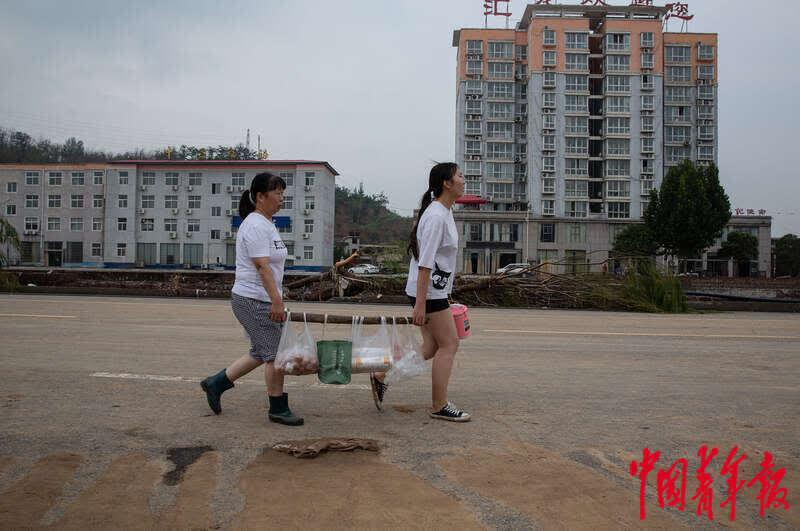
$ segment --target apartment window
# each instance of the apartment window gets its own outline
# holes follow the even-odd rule
[[[714,65],[699,65],[698,68],[698,79],[702,79],[711,80],[714,78]]]
[[[654,32],[644,32],[640,34],[640,46],[644,48],[650,48],[654,47]]]
[[[714,119],[714,107],[707,105],[702,105],[697,108],[698,115],[698,119],[707,120]]]
[[[144,232],[150,232],[154,231],[154,218],[142,218],[141,221],[141,231]]]
[[[671,104],[676,103],[689,103],[690,101],[691,88],[686,86],[666,86],[664,89],[664,95],[665,103]]]
[[[641,53],[641,67],[644,69],[654,69],[654,54],[649,52]]]
[[[641,132],[645,133],[650,132],[654,132],[654,116],[641,116]]]
[[[57,217],[47,217],[47,231],[61,231],[61,218]]]
[[[691,67],[675,66],[668,66],[666,69],[666,82],[669,83],[673,82],[684,83],[691,81]]]
[[[542,149],[546,151],[551,151],[555,150],[555,135],[542,135]]]
[[[584,75],[568,74],[566,76],[566,90],[572,92],[588,92],[588,76]]]
[[[467,100],[465,110],[466,108],[466,114],[471,115],[477,115],[482,114],[482,102],[478,100]]]
[[[698,99],[705,100],[714,100],[714,87],[711,85],[701,85],[697,87],[698,93]]]
[[[495,119],[509,119],[513,118],[514,111],[514,107],[513,103],[489,102],[488,105],[488,117]]]
[[[96,185],[101,185],[103,184],[103,180],[104,174],[101,170],[100,172],[95,171],[94,173],[93,171],[93,184]]]
[[[200,209],[201,207],[201,196],[199,195],[192,195],[188,196],[188,208],[191,209]]]
[[[626,33],[610,33],[606,35],[606,47],[607,51],[629,51],[630,47],[630,35]]]
[[[306,260],[312,260],[314,259],[313,246],[304,246],[304,252],[303,259]]]
[[[39,231],[39,217],[25,217],[25,231]]]
[[[70,219],[70,231],[75,232],[82,232],[84,228],[83,218],[79,217]]]
[[[649,195],[654,188],[654,183],[653,179],[642,179],[640,182],[641,191],[641,195],[645,195],[645,196]]]
[[[25,172],[25,185],[39,185],[40,181],[40,176],[39,172]]]
[[[503,143],[487,142],[487,158],[493,159],[508,160],[513,159],[513,145],[509,143]]]
[[[465,194],[479,195],[481,194],[480,181],[478,180],[467,180],[465,184]]]
[[[48,195],[48,208],[61,208],[62,204],[62,199],[61,195],[60,195],[54,194],[56,195]]]
[[[213,240],[220,240],[221,238],[221,234],[219,229],[212,229],[210,232],[210,239]]]
[[[543,157],[542,161],[542,169],[543,171],[554,172],[555,170],[555,157]]]
[[[606,111],[608,113],[630,113],[630,96],[610,96],[605,99]]]
[[[178,208],[178,196],[176,195],[166,195],[164,198],[164,208],[168,208],[172,209],[174,208]]]
[[[284,181],[287,187],[294,186],[294,172],[280,172],[279,175]],[[244,173],[241,174],[242,182],[244,182]],[[243,184],[239,186],[245,186]]]
[[[211,191],[212,195],[215,194],[219,194],[221,191],[221,183],[212,183]]]
[[[588,96],[582,95],[573,95],[569,94],[564,97],[566,102],[565,109],[566,112],[571,112],[588,113]]]
[[[630,70],[630,56],[626,55],[608,55],[606,58],[606,63],[605,67],[607,72],[625,72]]]
[[[708,45],[700,44],[698,47],[698,60],[710,60],[714,59],[715,51],[715,47],[712,45]]]
[[[542,185],[542,193],[555,193],[555,178],[550,177],[546,177],[541,179]]]
[[[467,120],[465,123],[465,134],[470,135],[480,135],[482,132],[482,126],[480,121],[474,120]]]
[[[646,137],[641,139],[641,153],[654,153],[654,138],[650,137],[650,138]]]
[[[84,208],[84,196],[79,194],[72,194],[71,197],[71,208]]]
[[[641,95],[641,110],[648,111],[654,110],[655,106],[655,95]]]
[[[469,241],[482,241],[482,223],[466,223],[465,226],[466,235]]]
[[[305,186],[314,186],[315,184],[315,172],[305,172]]]
[[[219,206],[215,206],[211,207],[211,216],[214,217],[220,217],[221,215],[221,207]]]
[[[565,175],[588,175],[588,159],[565,158]]]
[[[304,207],[307,210],[314,210],[315,208],[315,200],[314,196],[305,196],[305,200]]]
[[[93,197],[93,208],[102,208],[103,206],[104,199],[103,195],[98,194],[94,194]]]
[[[543,125],[543,129],[555,129],[556,116],[553,114],[545,114],[542,118]]]
[[[99,232],[97,231],[102,231],[103,223],[103,218],[97,217],[93,217],[92,220],[92,231]]]
[[[630,80],[628,76],[610,75],[606,77],[606,92],[629,93],[631,89]]]
[[[85,176],[84,172],[71,172],[71,184],[74,186],[85,186]]]
[[[666,106],[664,109],[665,118],[665,122],[669,122],[688,123],[690,120],[690,107],[676,106]]]
[[[654,159],[641,159],[641,172],[644,176],[644,174],[653,174],[654,170]]]
[[[630,134],[630,118],[622,117],[610,117],[606,119],[606,133],[609,135],[625,135]]]
[[[526,45],[516,45],[515,48],[515,57],[518,59],[523,60],[527,59],[528,46]]]
[[[232,186],[239,186],[243,187],[247,185],[245,185],[245,172],[235,172],[231,174],[231,182]],[[284,174],[281,174],[282,179]],[[286,181],[285,177],[283,181]]]
[[[588,55],[584,54],[578,54],[566,53],[566,70],[579,70],[583,71],[588,70]]]
[[[707,125],[703,125],[698,127],[698,138],[702,140],[713,140],[715,136],[715,130],[714,126]]]
[[[509,180],[513,179],[514,169],[512,164],[492,163],[487,163],[487,177],[491,179],[504,179]]]
[[[102,244],[100,243],[95,242],[91,244],[91,256],[94,257],[102,257]]]
[[[142,185],[148,186],[152,186],[156,184],[156,181],[155,172],[143,172],[142,175]]]
[[[513,42],[488,42],[488,57],[496,59],[513,59]]]
[[[714,160],[714,146],[698,146],[698,160]]]
[[[588,155],[588,138],[584,137],[568,137],[565,139],[566,147],[566,153],[573,155]]]
[[[176,172],[166,172],[165,175],[165,184],[168,186],[179,186],[179,174]]]
[[[577,218],[583,218],[587,217],[588,213],[588,201],[565,201],[565,207],[564,212],[566,217]]]
[[[482,75],[482,61],[478,60],[467,60],[467,75]]]
[[[549,200],[542,200],[541,203],[542,215],[547,215],[551,216],[555,214],[555,200],[547,199]]]
[[[513,78],[513,63],[495,62],[488,62],[488,76],[491,78]]]
[[[621,160],[612,159],[605,161],[605,168],[607,177],[630,176],[630,160],[625,159]]]
[[[481,154],[481,141],[475,141],[469,140],[465,142],[465,153],[468,155],[477,155]]]
[[[188,180],[188,185],[191,186],[201,186],[202,184],[202,173],[196,172],[191,172],[193,173],[189,173]]]
[[[556,45],[556,35],[554,30],[550,29],[545,29],[543,32],[543,45]]]
[[[556,108],[556,94],[553,92],[547,92],[542,94],[542,108]]]
[[[677,126],[667,126],[665,129],[665,143],[682,143],[690,141],[690,127],[686,126],[685,127]]]
[[[120,195],[118,195],[118,207],[121,208],[127,208],[128,206],[128,196],[124,194]]]
[[[606,152],[608,156],[630,156],[630,141],[627,139],[622,139],[610,138],[606,140]]]
[[[566,223],[567,233],[567,243],[574,244],[583,244],[587,243],[587,225],[584,223]]]
[[[465,83],[466,94],[483,94],[482,86],[482,82],[479,80],[467,80]]]
[[[588,181],[582,180],[567,179],[564,181],[565,185],[565,197],[570,197],[583,198],[588,197]]]
[[[28,208],[39,208],[39,196],[36,194],[26,194],[26,198],[25,207]]]
[[[626,202],[608,202],[607,205],[607,212],[608,218],[613,219],[626,219],[630,218],[630,203]]]
[[[482,53],[482,47],[483,41],[479,40],[467,40],[467,54],[478,54]]]
[[[198,219],[188,219],[187,222],[187,232],[193,233],[196,232],[200,232],[200,220]]]
[[[574,116],[565,116],[565,134],[576,134],[580,135],[584,134],[588,134],[588,117]],[[552,116],[553,123],[555,117]],[[554,122],[553,127],[554,129]]]
[[[129,178],[128,171],[119,171],[118,176],[120,186],[121,185],[128,185],[129,183]]]
[[[612,180],[610,181],[606,181],[606,197],[621,198],[626,198],[630,196],[630,181],[620,181]]]
[[[242,196],[232,196],[231,199],[230,205],[230,209],[234,211],[234,212],[238,212],[239,205],[241,197]]]
[[[146,209],[155,208],[155,195],[141,195],[141,208]]]
[[[543,73],[543,88],[556,88],[556,72],[548,71]]]
[[[465,161],[465,175],[481,175],[481,161]]]
[[[681,162],[690,158],[690,148],[682,146],[665,146],[665,164],[677,164]]]
[[[565,43],[567,49],[588,49],[588,34],[584,33],[565,32]]]
[[[125,257],[126,255],[127,246],[126,243],[117,243],[116,246],[116,256],[119,257]]]
[[[124,218],[117,218],[117,230],[120,231],[126,231],[127,229],[127,218],[122,217]]]
[[[487,96],[490,98],[513,98],[513,83],[493,82],[489,82],[487,89]]]
[[[556,66],[556,52],[551,50],[543,51],[543,66]]]
[[[48,177],[48,184],[51,186],[61,186],[63,181],[62,172],[49,172]]]
[[[641,86],[642,90],[650,90],[654,89],[654,85],[653,76],[650,74],[643,74],[641,77]]]
[[[16,205],[14,204],[7,204],[6,207],[6,215],[9,216],[14,216],[17,214]]]
[[[487,137],[494,138],[513,139],[513,124],[509,122],[487,122]]]
[[[488,189],[487,193],[495,198],[504,199],[511,199],[513,196],[513,183],[507,183],[491,182],[486,184]]]
[[[313,233],[314,231],[314,220],[312,219],[305,219],[304,222],[304,232],[307,233]]]
[[[669,63],[690,63],[690,47],[686,46],[665,46],[665,61]]]
[[[293,209],[293,196],[283,196],[283,200],[281,208],[284,210],[289,210]]]
[[[177,232],[177,219],[175,218],[167,218],[165,219],[164,220],[164,231],[167,232]]]

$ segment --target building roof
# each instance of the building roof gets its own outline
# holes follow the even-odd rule
[[[586,16],[597,15],[621,15],[628,16],[637,15],[660,20],[669,10],[665,7],[661,6],[640,6],[598,5],[586,6],[582,5],[542,4],[528,4],[518,26],[519,29],[527,29],[529,26],[533,17],[538,15],[551,16],[563,16],[567,14],[574,16],[582,15]],[[642,20],[639,18],[634,18],[634,20]]]
[[[217,166],[234,165],[243,166],[274,166],[297,165],[317,165],[324,166],[335,176],[340,174],[326,161],[302,160],[177,160],[169,159],[165,160],[143,159],[133,159],[129,160],[119,160],[107,162],[108,164],[150,166],[157,165],[161,166],[165,165],[178,166],[196,166],[200,165]]]

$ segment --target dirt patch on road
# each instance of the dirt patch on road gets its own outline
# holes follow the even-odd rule
[[[367,454],[325,454],[314,460],[299,460],[268,449],[252,462],[241,476],[240,488],[246,497],[246,506],[232,527],[238,529],[274,528],[279,529],[399,528],[408,529],[431,529],[450,528],[466,530],[483,528],[471,511],[452,497],[436,489],[423,480],[396,466],[381,461],[379,457]]]
[[[180,483],[179,492],[174,506],[166,510],[166,514],[159,522],[159,527],[165,529],[207,529],[213,527],[213,516],[211,508],[211,500],[218,481],[219,455],[215,452],[208,452],[201,455],[191,464],[183,475]]]
[[[637,528],[643,523],[639,520],[638,491],[623,489],[609,479],[575,462],[537,446],[519,443],[499,452],[478,449],[470,450],[459,456],[443,459],[441,464],[447,475],[453,480],[485,497],[498,501],[528,516],[539,526],[545,528],[586,529]],[[684,527],[681,522],[670,517],[655,505],[648,504],[646,527],[672,529]]]
[[[52,504],[61,494],[66,483],[73,478],[76,471],[83,461],[80,456],[68,453],[61,453],[48,456],[36,462],[30,473],[13,484],[4,492],[0,496],[0,517],[1,527],[7,529],[32,528],[37,526],[39,521]]]

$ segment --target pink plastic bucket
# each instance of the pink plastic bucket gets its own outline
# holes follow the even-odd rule
[[[468,307],[461,304],[452,304],[450,307],[455,323],[459,339],[463,339],[469,337],[471,334]]]

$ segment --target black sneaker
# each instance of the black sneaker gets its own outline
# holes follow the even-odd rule
[[[466,422],[470,420],[470,414],[457,408],[449,401],[442,409],[436,412],[430,412],[429,414],[431,418],[456,422]]]
[[[383,411],[382,404],[384,397],[385,393],[388,387],[389,386],[375,377],[375,372],[370,373],[370,380],[373,399],[376,407],[379,411]]]

